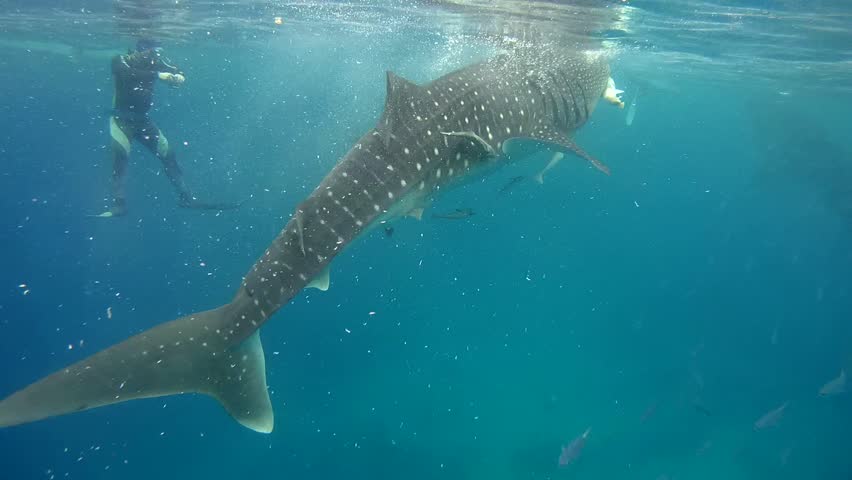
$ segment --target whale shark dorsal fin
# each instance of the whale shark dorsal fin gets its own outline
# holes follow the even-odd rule
[[[307,288],[315,288],[322,291],[328,291],[330,284],[330,269],[327,265],[317,276],[315,276],[312,280],[307,286]]]
[[[421,103],[421,99],[424,96],[422,87],[398,75],[391,71],[387,71],[387,86],[385,108],[381,119],[378,125],[378,129],[385,137],[386,144],[389,139],[391,134],[397,130],[402,120],[413,118],[416,114],[417,106]]]
[[[386,104],[395,104],[400,100],[412,98],[418,98],[422,95],[421,92],[422,88],[418,85],[391,71],[387,71],[387,81]]]

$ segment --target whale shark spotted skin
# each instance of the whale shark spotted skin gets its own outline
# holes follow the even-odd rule
[[[328,267],[333,258],[367,229],[391,218],[422,212],[430,196],[462,179],[506,162],[508,148],[514,141],[531,140],[555,151],[574,152],[603,171],[608,169],[574,144],[570,136],[589,119],[600,97],[612,98],[608,64],[602,56],[584,52],[521,50],[457,70],[420,87],[388,71],[386,106],[376,127],[368,131],[295,209],[287,224],[247,273],[232,301],[218,308],[188,315],[155,327],[60,370],[0,401],[0,428],[133,399],[192,392],[207,394],[217,399],[235,420],[259,433],[273,430],[273,411],[267,391],[264,354],[257,330],[305,287],[328,288]]]

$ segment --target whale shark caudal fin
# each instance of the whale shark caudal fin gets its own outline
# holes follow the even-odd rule
[[[233,418],[245,427],[268,434],[273,429],[273,412],[266,385],[265,362],[262,346],[257,331],[241,342],[230,344],[227,336],[223,334],[233,320],[230,305],[186,316],[155,327],[56,372],[0,401],[0,428],[135,399],[185,393],[203,393],[216,398]]]

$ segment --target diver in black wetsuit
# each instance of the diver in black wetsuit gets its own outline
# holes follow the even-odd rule
[[[111,67],[115,85],[113,109],[110,119],[111,155],[113,162],[112,187],[113,206],[98,217],[120,216],[126,214],[125,181],[132,139],[137,140],[161,160],[166,174],[177,193],[180,207],[221,210],[235,208],[238,204],[210,204],[199,202],[193,197],[185,183],[173,149],[164,135],[147,115],[151,106],[155,80],[160,80],[175,86],[183,85],[185,78],[178,68],[170,64],[162,55],[161,47],[153,39],[139,39],[135,51],[113,57]]]

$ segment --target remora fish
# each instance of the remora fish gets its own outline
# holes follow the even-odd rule
[[[828,396],[840,394],[845,392],[846,388],[846,378],[845,369],[842,369],[838,377],[830,381],[823,385],[819,391],[819,396]]]
[[[468,208],[458,208],[453,211],[448,213],[442,214],[433,214],[433,218],[440,219],[455,220],[459,220],[468,218],[474,215],[475,213],[472,209]]]
[[[759,430],[767,428],[776,426],[782,417],[789,402],[786,402],[779,407],[770,411],[757,420],[754,424],[755,430]]]
[[[526,178],[523,176],[514,176],[498,191],[498,195],[502,195],[507,193],[511,190],[522,181]]]
[[[558,465],[561,467],[565,467],[577,459],[582,452],[591,429],[589,427],[584,433],[570,442],[567,446],[563,446],[560,456],[558,460]]]
[[[617,104],[606,61],[599,54],[541,50],[521,50],[452,72],[421,87],[388,71],[386,105],[376,128],[369,130],[296,208],[285,227],[247,273],[232,300],[221,307],[185,316],[155,327],[60,370],[0,401],[0,428],[135,399],[194,392],[214,396],[237,422],[260,433],[273,431],[273,410],[267,390],[264,356],[258,329],[305,287],[329,288],[328,265],[346,246],[371,227],[422,208],[431,194],[474,172],[483,172],[505,161],[506,155],[497,155],[509,141],[530,139],[556,151],[573,152],[605,171],[606,167],[574,145],[569,136],[587,121],[601,96]]]

